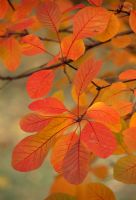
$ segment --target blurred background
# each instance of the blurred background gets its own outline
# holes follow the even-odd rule
[[[26,78],[18,80],[7,82],[0,81],[0,146],[0,200],[42,200],[48,195],[51,186],[57,174],[55,172],[50,164],[50,160],[49,155],[44,164],[39,169],[32,172],[26,173],[17,172],[13,169],[11,165],[12,151],[14,147],[22,138],[26,137],[30,133],[25,133],[20,129],[19,124],[20,119],[29,111],[27,107],[30,103],[30,99],[27,94],[25,86],[26,86]],[[109,58],[105,63],[104,69],[110,73],[114,67],[117,72],[121,71],[121,67],[133,67],[136,62],[136,55],[132,51],[132,55],[128,56],[124,62],[125,56],[124,50],[119,54],[121,54],[120,58],[114,57],[118,62],[119,66],[117,68],[117,62],[111,64],[111,58],[113,54],[110,55],[106,45],[99,50],[97,49],[93,52],[100,57]],[[118,200],[136,200],[136,185],[127,185],[114,180],[107,177],[104,181],[115,193]],[[42,64],[46,62],[50,59],[47,55],[39,55],[41,56],[27,57],[23,57],[21,64],[19,68],[14,74],[10,73],[6,70],[0,61],[0,74],[4,76],[13,76],[20,74],[29,69],[31,69]],[[49,45],[49,47],[55,55],[58,46],[55,44]],[[106,165],[114,159],[114,157],[104,160],[100,160],[99,162]],[[69,90],[65,90],[64,97],[69,97]],[[71,104],[72,102],[68,101],[68,98],[65,98],[65,104]],[[116,1],[107,0],[106,5]],[[74,3],[85,2],[83,1],[73,0]],[[62,76],[63,72],[62,74],[57,77]],[[135,0],[132,2],[135,3]],[[103,53],[106,52],[106,54]]]

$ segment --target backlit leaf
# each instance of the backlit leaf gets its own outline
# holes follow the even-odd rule
[[[85,178],[89,170],[90,155],[88,151],[81,141],[80,142],[80,138],[79,138],[76,143],[71,146],[71,147],[68,151],[64,159],[63,164],[63,175],[65,179],[69,182],[73,184],[80,184]]]
[[[130,127],[136,127],[136,112],[134,113],[133,114],[130,120]]]
[[[62,49],[64,57],[74,60],[76,60],[84,54],[85,48],[83,40],[77,40],[75,41],[73,37],[74,36],[69,36],[65,37],[62,41],[61,46],[62,44]]]
[[[75,88],[78,95],[78,96],[83,93],[89,84],[96,76],[100,70],[102,66],[102,62],[100,61],[96,61],[92,59],[89,59],[83,63],[78,70],[75,77],[74,82]]]
[[[112,14],[109,21],[107,26],[104,32],[101,34],[95,37],[95,39],[100,40],[98,41],[104,42],[110,39],[116,35],[119,31],[120,25],[119,19],[118,19],[117,15],[113,14]]]
[[[31,110],[44,114],[50,113],[55,114],[59,114],[67,111],[67,110],[63,104],[62,102],[57,99],[53,97],[51,97],[44,99],[35,101],[30,104],[29,107]]]
[[[54,77],[54,74],[52,70],[42,70],[33,74],[28,78],[27,84],[26,88],[27,86],[27,91],[30,97],[33,98],[39,98],[47,94],[50,90],[51,89]]]
[[[41,166],[45,157],[47,154],[49,149],[54,143],[59,135],[64,131],[67,126],[68,128],[68,121],[62,118],[60,119],[56,119],[51,121],[51,123],[40,132],[34,135],[29,136],[23,139],[15,148],[13,152],[12,159],[12,165],[16,170],[24,172],[30,171],[36,169]]]
[[[94,104],[93,104],[89,109],[87,113],[91,119],[92,119],[105,125],[111,129],[112,130],[116,132],[119,132],[121,128],[120,117],[117,111],[111,107],[109,106],[108,106],[102,102],[98,102]]]
[[[136,151],[136,125],[135,123],[135,127],[133,127],[129,128],[124,131],[123,132],[123,136],[124,142],[127,146],[129,150],[133,152],[134,151]]]
[[[133,9],[130,13],[129,22],[131,28],[136,34],[136,22],[135,24],[136,18],[136,11],[134,10]]]
[[[1,42],[0,43],[0,57],[2,60],[4,64],[7,68],[10,71],[14,71],[19,67],[21,59],[21,48],[19,43],[15,38],[11,37],[10,37],[6,39],[5,39]]]
[[[8,4],[7,0],[0,0],[0,18],[1,20],[4,16],[5,18],[5,16],[7,12],[9,7],[8,8]]]
[[[121,80],[125,80],[136,79],[136,70],[132,69],[128,69],[130,70],[127,70],[123,72],[119,75],[119,79]]]
[[[135,184],[136,182],[136,156],[132,155],[130,155],[119,159],[115,165],[114,168],[114,178],[117,180],[127,184]]]
[[[87,37],[91,37],[99,34],[105,31],[106,28],[108,24],[111,14],[111,13],[106,10],[106,9],[98,7],[89,7],[91,6],[81,9],[74,17],[74,35],[76,39],[81,39]]]
[[[67,194],[61,193],[55,193],[57,194],[52,194],[48,197],[44,200],[76,200],[76,198],[71,196]]]
[[[88,2],[97,6],[101,6],[101,5],[103,2],[103,0],[88,0]]]
[[[86,199],[91,200],[91,199],[94,200],[116,200],[115,196],[111,189],[104,185],[105,184],[97,183],[91,183],[87,185],[86,192],[87,196],[86,194]]]
[[[37,17],[39,21],[49,28],[56,32],[57,29],[59,28],[61,16],[61,13],[57,4],[54,2],[50,0],[47,0],[46,2],[39,5],[37,9]]]
[[[116,141],[114,136],[110,130],[105,126],[97,122],[88,122],[88,123],[83,130],[81,134],[81,138],[87,146],[90,151],[91,152],[92,152],[96,155],[100,157],[105,158],[109,156],[115,151],[116,147]]]
[[[36,54],[40,54],[45,53],[45,48],[42,42],[39,38],[39,37],[36,36],[32,34],[28,34],[30,35],[27,35],[23,37],[22,37],[21,41],[22,47],[22,53],[26,55],[31,56]]]
[[[27,132],[34,132],[39,131],[49,124],[49,122],[52,120],[48,118],[38,114],[32,113],[30,114],[29,114],[25,116],[23,116],[25,117],[21,119],[20,124],[21,129]]]

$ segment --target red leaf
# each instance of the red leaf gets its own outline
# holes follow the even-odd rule
[[[101,6],[103,2],[103,0],[88,0],[88,2],[97,6]]]
[[[55,98],[51,97],[41,100],[38,100],[34,102],[32,102],[29,106],[29,107],[31,110],[39,112],[43,114],[51,113],[52,114],[59,114],[67,111],[67,110],[63,104],[62,102]]]
[[[27,132],[34,132],[39,131],[49,124],[49,122],[52,120],[48,118],[41,115],[35,114],[36,113],[32,113],[27,115],[22,119],[21,118],[20,125],[21,129]]]
[[[27,83],[27,91],[30,97],[33,98],[39,98],[47,94],[50,90],[51,89],[54,77],[54,74],[52,70],[42,70],[40,71],[35,73],[30,76]]]
[[[13,32],[16,30],[17,31],[23,31],[25,29],[29,28],[35,23],[35,19],[32,17],[28,18],[26,18],[14,23],[14,24],[9,25],[9,27],[8,27],[10,31],[14,31]]]
[[[108,128],[101,124],[96,122],[89,122],[85,127],[82,132],[81,134],[81,138],[87,146],[91,152],[92,152],[96,155],[100,157],[105,158],[109,156],[113,153],[116,148],[116,142],[115,138],[112,133]]]
[[[108,24],[111,14],[111,13],[106,10],[106,9],[98,7],[86,7],[82,9],[75,15],[74,20],[74,33],[75,39],[80,39],[88,37],[91,37],[99,34],[103,32],[106,28]]]
[[[61,13],[57,4],[56,3],[51,1],[52,0],[47,0],[46,2],[39,5],[37,9],[37,16],[38,20],[49,28],[56,32],[56,31],[59,27],[60,23]]]
[[[86,148],[80,140],[80,138],[78,138],[77,142],[71,146],[71,147],[68,151],[64,159],[63,164],[63,175],[65,179],[69,182],[73,184],[80,184],[85,178],[89,170],[90,154]]]
[[[136,70],[132,69],[128,69],[130,70],[127,70],[123,72],[119,75],[119,79],[121,80],[125,80],[136,79]]]
[[[8,4],[7,0],[0,0],[0,19],[4,18],[7,12],[9,7],[8,8]]]
[[[79,95],[84,92],[87,87],[96,76],[100,70],[102,66],[102,62],[100,61],[96,61],[92,59],[90,59],[88,60],[84,63],[81,65],[76,74],[74,82],[77,94]]]
[[[45,157],[47,154],[49,149],[56,141],[57,137],[59,137],[62,132],[70,125],[65,125],[68,124],[67,121],[67,120],[60,118],[62,119],[57,119],[50,121],[52,122],[40,132],[34,135],[30,136],[27,137],[20,142],[15,148],[13,152],[12,160],[12,164],[15,169],[19,171],[25,172],[30,171],[36,169],[41,166]]]
[[[78,137],[76,133],[74,132],[67,135],[66,135],[62,137],[56,142],[54,147],[53,150],[51,158],[51,162],[54,168],[58,173],[62,174],[63,172],[63,162],[65,157],[69,150],[72,146],[73,145],[77,142]]]
[[[30,56],[37,54],[40,54],[45,53],[45,48],[41,40],[36,35],[30,34],[29,35],[25,35],[27,36],[22,37],[21,41],[22,45],[22,50],[23,54]]]

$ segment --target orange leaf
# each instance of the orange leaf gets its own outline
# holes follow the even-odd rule
[[[101,6],[103,2],[103,0],[88,0],[88,2],[97,6]]]
[[[108,169],[105,165],[101,165],[99,166],[91,167],[91,172],[93,172],[95,176],[96,176],[101,179],[105,179],[107,177],[108,173]]]
[[[134,113],[133,114],[130,120],[130,127],[136,127],[136,112]]]
[[[45,199],[43,200],[76,200],[76,198],[67,194],[61,193],[55,193],[57,194],[52,194],[48,197]]]
[[[90,59],[88,60],[84,63],[81,65],[76,74],[75,78],[74,83],[76,90],[77,94],[79,95],[84,92],[87,87],[89,84],[96,76],[100,70],[102,66],[102,62],[100,61],[96,61],[92,59]]]
[[[0,0],[0,19],[4,18],[7,12],[9,7],[8,8],[8,4],[7,0]]]
[[[14,32],[15,30],[19,31],[23,31],[25,29],[29,28],[35,23],[35,19],[32,17],[28,18],[26,18],[14,23],[10,25],[9,26],[8,28],[9,30]]]
[[[51,113],[52,114],[59,114],[67,111],[67,110],[63,104],[62,102],[55,98],[51,97],[41,100],[38,100],[34,102],[32,102],[29,106],[30,109],[34,111],[39,112],[43,114]]]
[[[76,60],[84,54],[85,50],[85,48],[83,40],[77,40],[75,41],[73,37],[74,36],[69,36],[65,37],[62,41],[61,46],[62,44],[62,49],[64,57],[74,60]]]
[[[15,38],[11,37],[8,38],[3,40],[1,44],[0,42],[1,51],[0,49],[0,56],[3,62],[10,72],[11,71],[15,71],[18,67],[20,63],[21,57],[21,50],[20,46],[18,42]]]
[[[32,113],[30,114],[29,114],[23,117],[25,118],[21,119],[20,124],[21,129],[27,132],[34,132],[39,131],[49,124],[49,122],[52,120],[48,118],[41,115],[35,114],[36,113]]]
[[[74,33],[75,39],[80,39],[88,37],[91,37],[99,34],[103,32],[106,28],[108,24],[111,14],[111,13],[106,10],[106,9],[98,7],[89,7],[91,6],[81,9],[74,17]]]
[[[136,34],[136,22],[135,24],[136,20],[136,11],[134,10],[133,9],[130,13],[129,22],[131,28]]]
[[[131,44],[132,40],[130,36],[126,35],[124,36],[119,36],[111,39],[113,40],[111,42],[114,47],[119,48],[124,48]]]
[[[87,185],[86,188],[86,199],[89,200],[89,199],[92,200],[90,199],[95,200],[116,200],[116,199],[113,192],[112,191],[112,190],[103,184],[99,183],[91,183]]]
[[[127,146],[130,151],[136,151],[136,124],[135,127],[133,127],[129,128],[124,131],[123,130],[124,142]]]
[[[23,54],[27,55],[28,56],[32,56],[32,55],[45,53],[45,48],[41,40],[36,35],[30,34],[28,35],[27,35],[23,37],[22,36],[21,42],[22,46],[22,50]]]
[[[128,69],[130,70],[127,70],[123,72],[119,75],[119,79],[121,80],[125,80],[136,79],[136,70],[132,69]]]
[[[114,178],[117,180],[127,184],[136,184],[136,156],[132,155],[130,155],[119,159],[115,165],[114,168]]]
[[[132,112],[133,107],[133,103],[126,101],[119,101],[111,106],[118,112],[120,116],[124,116]]]
[[[47,0],[46,2],[39,5],[37,9],[37,17],[39,21],[49,28],[56,32],[59,27],[60,23],[61,15],[61,13],[57,4],[56,3],[51,1],[52,0]]]
[[[66,155],[63,162],[63,168],[62,166],[63,171],[63,175],[65,179],[69,182],[73,184],[80,184],[85,178],[89,170],[90,154],[86,148],[82,143],[80,140],[80,138],[78,138],[78,140],[71,146],[66,154]]]
[[[115,138],[112,133],[108,128],[101,124],[96,122],[89,122],[84,128],[81,134],[81,138],[87,146],[90,151],[91,152],[92,152],[96,155],[100,157],[105,158],[109,156],[113,153],[116,148],[116,142]]]
[[[51,162],[54,168],[58,173],[63,174],[63,164],[64,160],[67,155],[68,152],[77,141],[78,137],[76,133],[74,132],[67,135],[66,135],[60,138],[56,143],[53,149],[52,155],[51,158]]]
[[[62,119],[56,119],[51,121],[51,123],[40,132],[34,135],[30,136],[27,137],[20,142],[15,148],[13,152],[12,164],[13,166],[16,170],[24,172],[29,171],[36,169],[41,166],[46,155],[47,155],[49,148],[53,145],[57,138],[69,125],[65,125],[68,124],[67,120],[60,118]]]
[[[33,98],[39,98],[47,94],[50,90],[52,86],[52,83],[54,78],[54,74],[52,70],[42,70],[40,71],[35,73],[30,76],[27,82],[27,91],[30,97]]]
[[[116,132],[119,132],[121,128],[120,119],[120,117],[117,111],[112,108],[113,107],[108,106],[105,104],[101,102],[96,102],[98,103],[93,104],[89,109],[87,113],[91,119],[92,119],[105,125],[111,129],[112,130]]]

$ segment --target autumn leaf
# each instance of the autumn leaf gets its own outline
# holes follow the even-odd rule
[[[114,167],[114,178],[117,180],[127,184],[135,184],[136,182],[136,156],[134,155],[128,155],[130,156],[123,157],[118,160]]]
[[[39,132],[37,134],[29,136],[23,139],[15,148],[13,152],[12,159],[12,165],[16,170],[24,172],[30,171],[36,169],[41,166],[48,152],[50,147],[55,143],[57,138],[70,124],[68,124],[68,121],[64,118],[56,119],[55,119],[50,122],[49,125]]]
[[[76,198],[71,196],[67,194],[61,193],[55,193],[57,194],[52,194],[48,197],[44,200],[76,200]]]
[[[28,93],[31,98],[39,98],[47,94],[50,90],[51,89],[54,78],[54,72],[51,70],[42,70],[40,71],[35,73],[31,75],[28,79],[26,88]]]
[[[120,80],[127,80],[136,79],[136,70],[133,69],[129,69],[125,71],[120,74],[119,77]]]
[[[51,119],[49,116],[48,118],[45,116],[34,113],[31,113],[25,116],[21,119],[20,124],[21,129],[27,132],[35,132],[39,131],[49,124],[49,123],[51,120]]]
[[[4,18],[7,12],[9,7],[8,4],[7,0],[0,0],[0,19]]]
[[[136,34],[136,23],[135,25],[136,17],[136,11],[134,10],[133,9],[130,13],[129,22],[131,28]]]
[[[85,90],[89,84],[96,76],[100,70],[102,66],[102,62],[100,61],[96,61],[92,59],[88,59],[87,61],[82,64],[78,70],[78,72],[76,74],[74,81],[75,88],[78,96],[82,94]]]
[[[81,139],[87,146],[90,152],[92,152],[96,155],[100,157],[105,158],[111,155],[115,151],[116,147],[116,140],[114,136],[110,130],[105,126],[97,122],[88,122],[88,123],[84,128],[81,134]]]
[[[22,47],[22,52],[24,55],[31,56],[37,54],[42,54],[46,52],[45,48],[42,42],[39,38],[39,37],[36,36],[32,34],[28,34],[30,35],[27,35],[23,37],[22,37],[21,41]]]
[[[101,6],[103,2],[103,0],[88,0],[88,2],[97,6]]]
[[[67,110],[61,101],[56,98],[52,97],[48,97],[50,98],[47,98],[40,100],[35,101],[30,104],[29,107],[32,111],[35,111],[39,113],[46,114],[60,114],[67,111]]]
[[[57,4],[56,3],[51,1],[52,0],[48,0],[45,2],[40,4],[37,9],[37,17],[39,21],[49,28],[56,32],[58,29],[60,24],[61,14],[61,13]]]
[[[74,16],[73,22],[74,21],[73,27],[74,27],[73,33],[75,37],[75,39],[82,39],[86,37],[90,37],[95,36],[105,31],[106,28],[108,24],[111,14],[111,13],[106,10],[107,9],[96,7],[86,7],[82,9]]]
[[[83,40],[77,40],[75,41],[73,37],[74,36],[68,36],[64,38],[61,43],[63,54],[63,56],[67,58],[68,59],[76,60],[84,54],[85,50],[85,46]]]
[[[0,48],[1,46],[0,53],[0,57],[2,60],[4,64],[7,68],[8,70],[13,72],[14,71],[19,67],[21,59],[21,48],[19,43],[15,38],[11,37],[8,38],[1,41],[0,42]]]

